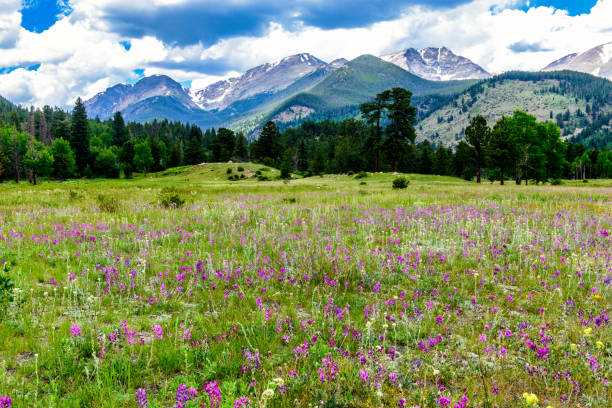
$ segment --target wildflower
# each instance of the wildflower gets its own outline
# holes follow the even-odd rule
[[[220,392],[216,381],[212,381],[206,385],[205,389],[209,397],[209,400],[208,404],[204,404],[202,407],[219,408],[222,401]]]
[[[6,395],[0,397],[0,408],[10,408],[12,405],[12,400],[10,396]]]
[[[600,349],[604,347],[604,346],[603,342],[599,341],[597,341],[596,344],[597,348],[601,348]]]
[[[322,359],[322,366],[319,370],[319,376],[322,383],[331,383],[336,380],[336,376],[338,372],[338,364],[333,359],[332,355],[330,354]]]
[[[580,347],[580,345],[575,343],[573,343],[570,345],[571,349],[571,350],[575,350]]]
[[[184,384],[179,384],[176,394],[176,408],[184,408],[186,402],[197,397],[197,390],[193,387],[189,387]]]
[[[269,388],[265,390],[264,390],[261,396],[261,406],[265,407],[267,403],[267,401],[271,399],[274,395],[274,390]]]
[[[143,388],[139,388],[136,392],[136,401],[138,405],[142,408],[146,408],[148,407],[148,403],[146,394],[146,390]]]
[[[240,408],[247,407],[250,403],[250,399],[247,397],[241,397],[236,400],[235,400],[233,405],[234,407],[235,408]]]
[[[523,393],[523,395],[522,395],[528,405],[533,406],[537,405],[537,404],[539,401],[538,397],[535,394],[531,393]]]
[[[592,328],[590,327],[583,329],[583,333],[585,337],[591,336],[592,332]]]
[[[75,337],[76,337],[80,336],[82,332],[80,327],[79,326],[75,324],[71,324],[70,331],[71,335]]]
[[[163,339],[163,330],[161,326],[159,325],[154,325],[152,329],[155,334],[155,337],[158,339]]]
[[[369,376],[367,370],[360,370],[359,372],[362,380],[365,384],[368,384],[369,382]]]

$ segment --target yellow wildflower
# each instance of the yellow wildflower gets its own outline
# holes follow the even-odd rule
[[[538,397],[535,394],[531,393],[523,393],[523,396],[525,400],[528,405],[535,406],[539,401]]]
[[[570,347],[571,347],[571,350],[576,350],[579,346],[580,348],[580,345],[575,343],[572,343]]]
[[[590,336],[592,333],[592,328],[590,327],[586,328],[583,331],[584,336]]]
[[[599,341],[597,341],[596,344],[597,348],[603,348],[604,346],[603,342]]]

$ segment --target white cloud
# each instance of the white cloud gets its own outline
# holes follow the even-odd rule
[[[20,0],[0,0],[0,49],[5,49],[14,47],[16,43],[19,33],[21,19],[21,15],[18,10],[20,6]]]
[[[351,59],[365,53],[378,55],[408,47],[446,46],[478,63],[491,72],[518,69],[536,70],[569,53],[583,50],[612,40],[612,0],[600,0],[588,15],[570,16],[565,12],[545,7],[532,8],[526,11],[503,8],[517,0],[477,0],[452,9],[440,10],[412,7],[394,21],[380,22],[364,28],[325,30],[306,26],[289,29],[273,22],[263,37],[241,37],[222,40],[210,47],[199,45],[184,47],[166,44],[155,37],[125,38],[111,31],[103,19],[104,7],[121,5],[125,0],[74,0],[70,2],[74,10],[71,15],[60,20],[51,28],[39,34],[29,32],[20,27],[20,0],[0,0],[0,67],[23,66],[42,63],[38,71],[17,70],[0,76],[0,94],[20,104],[71,106],[77,96],[88,98],[110,86],[134,77],[133,69],[145,68],[145,75],[167,74],[179,81],[192,80],[192,88],[199,88],[257,65],[300,52],[309,52],[327,61],[342,57]],[[129,7],[148,7],[181,3],[186,0],[134,0]],[[519,54],[510,50],[509,46],[523,42],[551,50]],[[220,65],[235,72],[220,73],[211,69]],[[132,42],[128,52],[119,42],[124,40]]]

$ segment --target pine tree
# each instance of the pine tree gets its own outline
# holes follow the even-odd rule
[[[111,144],[119,147],[123,146],[128,139],[128,132],[124,120],[120,111],[117,111],[114,115],[112,122]]]
[[[204,151],[199,139],[197,135],[193,134],[192,135],[187,145],[185,150],[184,157],[185,164],[191,165],[195,165],[204,162]]]
[[[294,162],[293,153],[291,149],[287,149],[284,153],[283,158],[280,169],[281,173],[280,177],[283,179],[286,179],[291,177],[291,173],[294,169]]]
[[[391,91],[387,90],[376,95],[376,97],[370,102],[365,103],[360,106],[361,115],[365,118],[366,122],[371,126],[371,133],[366,143],[368,148],[375,151],[375,171],[380,172],[380,150],[382,146],[382,141],[383,133],[381,125],[381,120],[383,119],[385,111],[388,107],[389,101],[391,98]]]
[[[281,135],[277,125],[272,121],[268,121],[264,126],[258,140],[253,145],[253,151],[254,159],[262,163],[266,158],[272,160],[273,163],[277,163],[282,153]]]
[[[90,162],[90,134],[86,111],[81,99],[80,97],[76,101],[72,114],[71,123],[71,135],[70,144],[75,155],[77,170],[79,174],[83,175]]]
[[[387,156],[392,159],[392,171],[396,171],[397,161],[406,150],[406,143],[413,143],[416,137],[415,130],[413,126],[416,122],[416,108],[411,105],[411,92],[403,88],[396,87],[391,90],[391,98],[388,107],[388,117],[390,122],[385,129],[387,136],[385,143],[385,151]]]
[[[174,144],[170,154],[169,165],[171,167],[175,167],[182,166],[184,158],[183,157],[183,149],[181,140],[179,138]]]
[[[234,150],[232,155],[236,160],[243,161],[248,161],[248,143],[246,138],[242,132],[239,132],[235,139]]]
[[[514,163],[514,151],[511,139],[511,118],[503,116],[493,127],[486,151],[489,170],[490,169],[500,168],[500,184],[504,186],[504,172]]]
[[[473,148],[474,161],[477,166],[477,183],[481,183],[481,170],[485,163],[486,158],[486,154],[485,150],[489,140],[491,131],[485,118],[481,115],[478,115],[472,119],[470,125],[466,127],[465,131],[466,141]]]

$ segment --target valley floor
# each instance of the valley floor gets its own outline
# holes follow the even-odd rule
[[[46,182],[40,185],[0,184],[0,396],[14,407],[311,407],[494,407],[607,407],[612,399],[611,379],[612,353],[610,316],[612,263],[612,180],[567,181],[561,186],[480,185],[448,177],[409,175],[408,189],[392,190],[392,174],[378,174],[359,179],[347,176],[314,177],[289,181],[227,180],[229,166],[233,174],[276,173],[257,165],[209,164],[124,180]],[[186,202],[179,208],[164,208],[162,201],[173,196]]]

